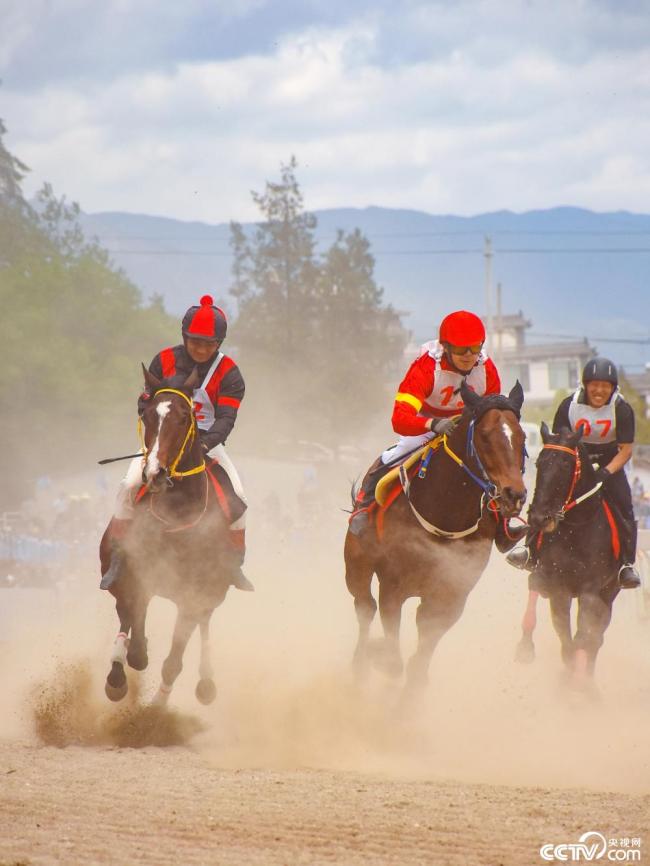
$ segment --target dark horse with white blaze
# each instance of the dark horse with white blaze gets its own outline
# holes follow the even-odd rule
[[[223,602],[230,584],[221,569],[221,557],[228,544],[228,522],[218,501],[217,491],[207,471],[193,410],[192,393],[198,382],[196,369],[185,381],[159,380],[143,367],[146,386],[151,395],[142,416],[144,451],[142,476],[143,487],[135,491],[135,513],[133,523],[123,543],[125,560],[120,576],[109,589],[115,598],[120,630],[115,642],[105,689],[109,698],[116,701],[124,697],[128,688],[124,668],[126,663],[136,670],[144,670],[148,665],[145,621],[149,602],[153,596],[165,597],[176,604],[177,614],[170,652],[162,666],[162,679],[155,701],[165,702],[180,671],[187,642],[198,624],[201,636],[200,668],[196,696],[203,703],[211,703],[216,694],[209,654],[209,623],[213,610]],[[104,574],[110,558],[110,525],[103,537],[100,552]]]
[[[370,660],[390,675],[398,676],[404,668],[398,643],[402,606],[410,596],[422,599],[417,610],[418,646],[407,667],[407,685],[415,686],[426,683],[430,659],[440,638],[461,616],[468,595],[480,577],[488,561],[495,536],[509,518],[519,514],[527,495],[522,477],[525,439],[519,420],[524,393],[518,382],[508,395],[478,396],[463,383],[460,394],[466,406],[455,428],[432,453],[425,472],[419,471],[408,485],[403,477],[404,492],[385,513],[381,538],[371,525],[360,537],[347,532],[344,551],[347,587],[353,596],[360,632],[354,656],[354,668],[362,674]],[[370,589],[374,573],[379,579],[379,609],[385,639],[377,645],[369,642],[369,630],[378,606]]]
[[[538,458],[535,493],[527,516],[530,528],[528,544],[537,547],[538,563],[531,576],[531,597],[524,623],[524,633],[518,648],[518,659],[529,662],[534,656],[532,637],[535,622],[534,609],[538,589],[549,598],[553,625],[560,639],[562,658],[577,684],[588,682],[593,675],[597,655],[611,619],[613,602],[619,592],[617,555],[615,551],[616,539],[612,529],[612,515],[607,510],[594,469],[585,448],[581,443],[582,429],[572,433],[568,428],[554,435],[544,422],[541,426],[543,445]],[[572,634],[571,607],[573,598],[578,600],[576,631]]]

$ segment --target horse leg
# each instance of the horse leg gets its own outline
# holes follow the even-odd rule
[[[358,638],[353,657],[352,665],[356,677],[360,680],[364,678],[368,670],[368,648],[370,627],[377,610],[377,604],[371,592],[371,586],[374,568],[368,557],[364,555],[358,537],[349,533],[346,537],[344,552],[346,570],[345,577],[347,587],[354,599],[354,605],[358,623]]]
[[[372,660],[374,665],[386,675],[396,678],[402,674],[403,668],[399,639],[402,606],[404,601],[403,597],[398,593],[396,584],[391,580],[382,583],[380,578],[379,601],[379,609],[384,635],[384,639],[372,646]]]
[[[131,636],[128,647],[126,658],[129,665],[132,669],[139,671],[145,670],[148,665],[147,642],[145,635],[145,623],[149,600],[143,593],[138,593],[134,601],[133,610],[133,616],[131,630]]]
[[[522,636],[516,648],[515,655],[515,660],[520,663],[532,663],[535,658],[535,648],[533,640],[533,633],[537,623],[536,612],[539,594],[536,590],[529,590],[526,609],[521,623],[522,631]]]
[[[111,669],[106,679],[105,686],[105,694],[112,701],[116,702],[121,700],[127,695],[128,685],[124,669],[127,659],[128,632],[131,626],[131,617],[127,606],[121,599],[116,598],[116,609],[120,623],[120,630],[114,642],[111,658]]]
[[[610,623],[612,610],[612,603],[617,591],[604,597],[602,594],[586,593],[580,595],[579,600],[576,635],[574,641],[576,648],[575,654],[574,677],[575,685],[579,687],[588,686],[590,681],[593,677],[597,655],[604,641],[604,633]]]
[[[418,644],[415,652],[408,662],[406,684],[407,690],[416,690],[425,686],[428,681],[428,670],[433,653],[441,637],[458,621],[464,609],[467,596],[463,595],[442,600],[439,596],[427,596],[422,598],[416,613],[416,621],[418,632]]]
[[[572,597],[570,593],[563,589],[557,589],[552,592],[549,597],[552,622],[561,644],[561,654],[564,664],[569,668],[573,666],[575,648],[571,630],[571,618],[570,614]]]
[[[182,661],[185,649],[197,622],[196,617],[190,617],[179,609],[177,615],[170,652],[162,666],[162,676],[160,685],[153,700],[155,704],[165,705],[172,690],[175,681],[182,669]]]
[[[210,656],[209,627],[212,610],[206,614],[203,614],[199,621],[200,637],[201,641],[200,650],[199,677],[200,677],[195,690],[195,694],[200,703],[207,705],[213,702],[215,699],[217,691],[213,678],[214,674]]]

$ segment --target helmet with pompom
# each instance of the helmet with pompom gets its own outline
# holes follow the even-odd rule
[[[485,340],[485,330],[482,320],[474,313],[463,310],[458,310],[447,315],[440,324],[439,337],[440,343],[445,343],[463,347],[478,344],[482,344]]]
[[[182,333],[184,338],[212,341],[217,340],[221,342],[226,337],[227,327],[227,322],[225,314],[221,308],[214,306],[213,299],[210,295],[203,295],[200,300],[200,305],[190,307],[186,312],[182,321]]]

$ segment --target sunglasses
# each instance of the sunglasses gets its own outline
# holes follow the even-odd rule
[[[452,354],[463,356],[469,354],[479,354],[482,347],[482,343],[477,343],[466,346],[457,346],[452,344],[448,344],[449,349]]]

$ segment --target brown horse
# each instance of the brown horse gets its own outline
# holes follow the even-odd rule
[[[164,704],[182,667],[183,654],[189,639],[198,624],[201,636],[201,655],[196,696],[203,704],[211,703],[216,694],[209,654],[209,623],[213,610],[223,602],[229,585],[220,563],[228,544],[228,522],[222,508],[223,490],[207,470],[193,412],[192,393],[198,381],[196,369],[186,381],[159,380],[143,368],[147,390],[152,394],[142,415],[144,450],[142,475],[143,485],[136,493],[135,516],[124,542],[125,561],[119,577],[109,589],[115,598],[120,630],[115,642],[105,688],[108,698],[117,701],[124,697],[128,688],[124,667],[127,662],[135,670],[144,670],[148,665],[145,621],[149,602],[155,594],[176,603],[177,615],[170,652],[162,666],[162,679],[155,700]],[[110,524],[102,539],[100,554],[104,574],[110,558]]]
[[[432,455],[427,469],[423,465],[410,483],[402,478],[404,492],[383,515],[383,533],[371,526],[359,537],[348,532],[345,541],[346,585],[353,596],[360,632],[353,663],[358,675],[366,671],[369,660],[389,674],[397,677],[404,669],[398,642],[402,607],[408,597],[421,598],[417,613],[418,646],[407,667],[407,686],[418,686],[426,683],[430,659],[440,638],[461,616],[468,595],[485,568],[497,530],[504,531],[506,518],[518,515],[527,496],[522,476],[525,435],[518,422],[524,394],[518,382],[509,394],[480,397],[463,384],[460,392],[466,407],[453,432]],[[379,579],[379,610],[384,632],[384,640],[371,645],[368,632],[378,606],[370,589],[374,573]]]

